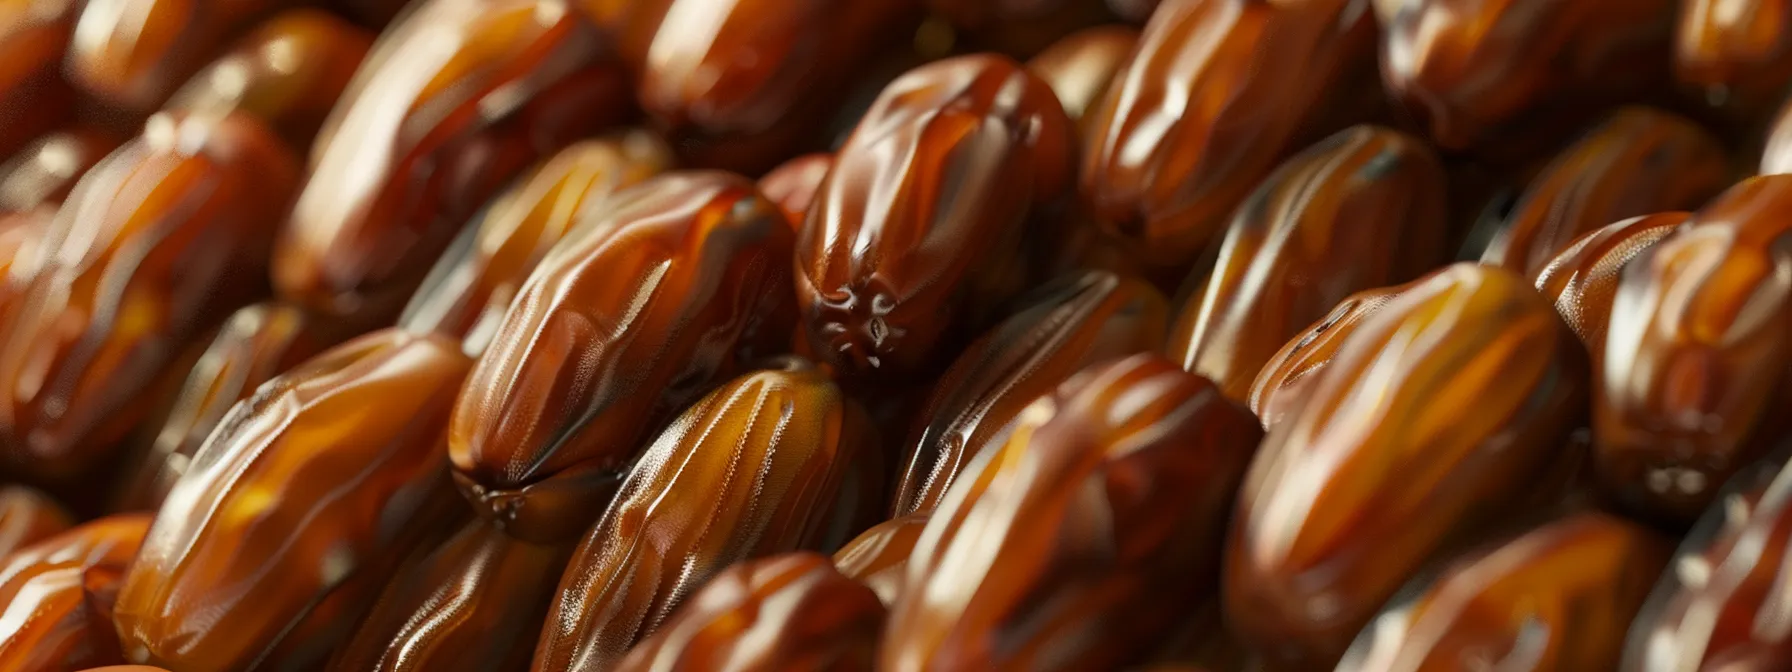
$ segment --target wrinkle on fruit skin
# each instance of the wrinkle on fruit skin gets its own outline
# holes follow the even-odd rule
[[[1321,372],[1329,365],[1349,336],[1365,320],[1419,281],[1415,280],[1404,284],[1365,290],[1346,297],[1326,316],[1292,338],[1262,366],[1253,383],[1247,404],[1269,430],[1303,406],[1305,397]]]
[[[1533,283],[1543,295],[1555,303],[1557,310],[1588,348],[1596,375],[1604,370],[1603,363],[1605,337],[1623,270],[1630,261],[1671,235],[1693,217],[1691,212],[1663,212],[1621,220],[1589,232],[1572,241],[1536,273]]]
[[[19,670],[55,670],[123,663],[117,638],[113,630],[111,613],[122,577],[132,563],[151,523],[150,516],[141,514],[121,514],[93,520],[8,554],[0,565],[0,604],[6,605],[0,616],[0,667]]]

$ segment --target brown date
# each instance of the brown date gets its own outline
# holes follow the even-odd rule
[[[534,670],[609,669],[634,645],[667,624],[681,602],[718,573],[737,561],[796,550],[820,548],[840,512],[832,507],[856,451],[872,450],[865,427],[839,389],[813,365],[789,358],[776,369],[756,371],[729,382],[691,406],[643,453],[600,520],[586,533],[562,578],[535,652]]]
[[[321,313],[395,315],[460,227],[516,175],[562,147],[624,119],[628,113],[623,68],[607,58],[600,34],[565,0],[422,0],[376,44],[317,139],[310,173],[276,246],[274,281],[283,298]]]
[[[0,0],[0,157],[11,157],[28,143],[66,121],[73,109],[73,93],[62,76],[62,65],[72,37],[75,19],[83,0]]]
[[[1026,409],[1006,442],[976,456],[928,522],[907,565],[906,586],[893,603],[880,654],[880,668],[893,671],[1013,669],[1096,670],[1136,663],[1214,591],[1228,508],[1263,433],[1254,417],[1218,392],[1215,386],[1158,355],[1137,355],[1087,369]]]
[[[1667,237],[1692,217],[1689,212],[1663,212],[1619,221],[1591,231],[1571,242],[1536,273],[1534,284],[1543,295],[1554,303],[1558,312],[1588,348],[1596,375],[1603,370],[1605,336],[1624,268],[1630,261]]]
[[[1768,109],[1779,102],[1792,78],[1792,6],[1785,0],[1687,0],[1682,3],[1674,36],[1673,69],[1676,82],[1703,95],[1708,102],[1737,109],[1745,114]]]
[[[1334,664],[1359,629],[1407,578],[1459,531],[1491,521],[1531,498],[1537,477],[1567,458],[1559,448],[1583,414],[1589,373],[1584,349],[1550,304],[1522,278],[1504,269],[1459,263],[1418,281],[1356,325],[1288,417],[1273,425],[1241,491],[1227,551],[1224,603],[1228,626],[1273,665],[1304,668]]]
[[[58,478],[78,472],[101,458],[149,409],[144,392],[180,358],[181,350],[226,318],[230,312],[264,294],[273,223],[284,211],[298,178],[297,160],[260,122],[241,114],[212,117],[159,114],[149,120],[141,136],[125,144],[82,177],[44,236],[39,254],[0,352],[0,427],[11,460],[31,473]]]
[[[808,212],[833,164],[833,155],[828,153],[815,153],[795,157],[768,172],[758,180],[757,187],[763,195],[780,206],[793,227],[793,232],[799,232],[807,217]]]
[[[1129,21],[1142,23],[1148,19],[1160,4],[1161,0],[1107,0],[1107,4],[1111,11]]]
[[[877,640],[885,618],[885,608],[872,591],[835,570],[826,557],[812,553],[793,553],[740,563],[720,573],[687,600],[655,634],[634,648],[615,669],[619,672],[779,671],[870,670],[876,652]]]
[[[1223,234],[1212,271],[1201,269],[1190,276],[1168,342],[1168,354],[1188,370],[1213,380],[1229,398],[1248,399],[1253,381],[1278,346],[1354,292],[1416,278],[1448,260],[1443,241],[1446,216],[1444,168],[1422,141],[1390,129],[1360,125],[1333,135],[1284,162],[1238,208]]]
[[[1788,99],[1786,106],[1781,108],[1768,130],[1759,171],[1763,175],[1792,173],[1792,99]]]
[[[1029,231],[1028,213],[1053,203],[1069,190],[1075,134],[1050,88],[1009,58],[991,53],[938,60],[911,70],[887,86],[840,151],[809,212],[797,243],[797,292],[807,339],[818,357],[852,377],[899,378],[926,368],[941,355],[945,342],[1022,289],[1034,270],[1026,246],[1043,244],[1040,230]]]
[[[1088,114],[1081,172],[1081,195],[1093,214],[1141,260],[1154,266],[1184,271],[1225,224],[1227,217],[1304,138],[1331,132],[1341,107],[1329,100],[1374,67],[1374,22],[1363,0],[1312,0],[1300,2],[1263,2],[1259,0],[1166,0],[1153,15],[1133,52],[1099,103]]]
[[[191,0],[83,0],[63,72],[71,84],[104,107],[133,115],[146,115],[156,110],[234,35],[265,14],[296,3],[291,0],[213,0],[205,3]]]
[[[475,218],[437,262],[403,312],[398,323],[407,329],[440,333],[462,341],[465,351],[476,356],[488,347],[503,316],[529,274],[585,213],[585,209],[602,203],[609,195],[670,169],[673,159],[670,148],[654,134],[637,129],[573,143],[521,177]]]
[[[492,346],[480,359],[457,402],[450,429],[450,450],[457,480],[478,511],[523,539],[543,543],[575,538],[590,525],[647,439],[682,408],[757,356],[781,350],[789,343],[791,231],[774,204],[760,196],[747,179],[721,172],[676,172],[653,178],[611,196],[583,216],[533,271],[497,327]]]
[[[1686,523],[1708,504],[1723,480],[1761,455],[1767,441],[1787,425],[1777,407],[1792,380],[1792,343],[1785,336],[1792,323],[1792,251],[1786,247],[1792,216],[1792,174],[1745,179],[1698,211],[1680,229],[1628,262],[1619,279],[1593,396],[1594,470],[1606,492],[1634,510]]]
[[[835,565],[842,574],[871,588],[885,605],[892,604],[901,591],[907,563],[928,519],[926,514],[912,514],[883,522],[869,529],[836,552],[833,558]]]
[[[926,0],[925,4],[932,13],[933,30],[942,30],[960,50],[999,52],[1025,58],[1038,54],[1054,43],[1075,31],[1110,21],[1114,18],[1102,0]]]
[[[0,486],[0,559],[5,557],[22,548],[64,531],[74,525],[74,520],[68,512],[45,493],[25,486],[15,485]]]
[[[1167,303],[1157,290],[1142,280],[1105,271],[1081,271],[1043,286],[1028,295],[1021,309],[969,346],[936,384],[915,425],[901,464],[891,517],[930,512],[938,506],[965,465],[977,455],[1003,445],[1023,409],[1087,366],[1127,355],[1161,350],[1168,316]]]
[[[1695,124],[1672,114],[1633,106],[1617,112],[1559,154],[1530,184],[1480,259],[1483,263],[1507,268],[1532,277],[1578,236],[1623,219],[1660,212],[1698,208],[1730,183],[1724,150],[1717,139]]]
[[[0,639],[0,669],[22,672],[79,669],[123,662],[117,635],[113,632],[111,611],[122,579],[140,546],[151,523],[149,515],[127,514],[94,520],[9,554],[0,565]]]
[[[1345,298],[1327,315],[1290,340],[1264,364],[1253,382],[1248,401],[1250,407],[1267,428],[1272,428],[1301,407],[1314,382],[1331,362],[1347,339],[1365,320],[1419,281],[1406,284],[1365,290]]]
[[[1123,26],[1102,26],[1076,32],[1055,43],[1028,61],[1027,69],[1051,87],[1072,123],[1083,124],[1088,112],[1103,96],[1139,40],[1139,31]]]
[[[451,339],[387,329],[346,342],[273,379],[231,410],[164,501],[155,524],[123,584],[114,619],[129,662],[160,665],[184,671],[314,668],[346,638],[358,617],[387,583],[404,555],[427,540],[463,510],[446,475],[445,428],[455,391],[471,364]]]
[[[121,140],[110,133],[91,126],[76,125],[40,137],[23,147],[0,167],[0,214],[9,215],[46,207],[53,217],[53,211],[65,200],[76,183],[88,170],[119,146]]]
[[[391,581],[348,645],[336,653],[328,669],[344,672],[418,672],[449,669],[472,672],[524,669],[528,663],[559,576],[574,546],[570,543],[542,546],[511,538],[487,520],[474,519],[440,546],[430,552]]]

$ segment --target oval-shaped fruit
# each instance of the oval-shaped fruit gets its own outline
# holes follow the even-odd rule
[[[91,126],[77,125],[39,137],[26,145],[0,165],[0,213],[9,214],[47,208],[52,211],[64,201],[78,180],[98,162],[119,146],[120,140],[109,133]]]
[[[1127,243],[1129,251],[1149,265],[1184,270],[1222,228],[1231,212],[1303,139],[1336,130],[1322,127],[1339,114],[1332,99],[1374,66],[1374,22],[1364,0],[1312,0],[1300,2],[1263,2],[1259,0],[1166,0],[1153,15],[1130,59],[1122,66],[1102,100],[1088,114],[1081,172],[1081,196],[1101,223]]]
[[[1673,70],[1677,82],[1702,94],[1712,104],[1737,108],[1747,113],[1778,104],[1792,80],[1792,4],[1784,0],[1687,0],[1682,2],[1674,37]]]
[[[606,55],[598,31],[564,0],[422,0],[400,23],[387,30],[349,86],[318,139],[309,177],[276,246],[274,281],[284,298],[324,314],[395,314],[454,235],[475,212],[527,167],[572,142],[622,120],[628,114],[622,69]]]
[[[643,453],[600,520],[585,535],[561,580],[534,657],[534,670],[610,669],[633,644],[655,633],[684,599],[729,565],[745,559],[816,547],[829,530],[836,495],[856,451],[872,450],[840,390],[816,368],[798,360],[786,360],[781,368],[750,373],[727,383],[689,408]]]
[[[812,553],[793,553],[740,563],[720,573],[681,605],[655,635],[636,646],[615,669],[619,672],[728,670],[733,671],[870,670],[886,610],[871,590],[836,571],[826,557]]]
[[[1156,355],[1138,355],[1088,369],[1027,408],[1006,443],[977,455],[927,524],[907,565],[906,586],[893,604],[880,655],[880,670],[989,669],[1070,670],[1119,669],[1142,660],[1175,624],[1213,596],[1227,510],[1263,433],[1256,420],[1207,381]]]
[[[1670,542],[1647,528],[1600,512],[1578,513],[1545,525],[1499,545],[1451,561],[1434,580],[1397,599],[1365,628],[1338,668],[1339,672],[1416,672],[1484,667],[1538,670],[1616,670],[1627,630],[1672,552]]]
[[[151,523],[150,515],[124,514],[94,520],[9,554],[0,565],[0,628],[0,668],[23,671],[79,669],[124,662],[112,623],[112,611],[122,577],[130,566]]]
[[[62,532],[74,525],[75,520],[63,507],[46,494],[30,487],[18,485],[0,486],[0,559],[5,557],[20,549]]]
[[[487,349],[503,316],[530,273],[581,217],[592,217],[584,208],[603,203],[608,196],[669,169],[674,161],[670,148],[653,134],[637,129],[572,144],[522,177],[498,197],[467,227],[433,268],[400,317],[399,325],[415,331],[432,331],[462,340],[465,351],[475,356]]]
[[[419,672],[450,669],[471,672],[491,672],[522,669],[528,664],[554,589],[574,546],[570,543],[544,546],[513,539],[488,521],[475,518],[447,541],[393,578],[348,645],[334,655],[329,669],[344,672]]]
[[[73,93],[62,76],[62,64],[69,48],[76,16],[82,0],[0,0],[0,157],[10,157],[37,137],[68,121],[74,105]]]
[[[388,582],[402,557],[462,511],[446,475],[445,427],[455,391],[472,363],[448,338],[387,329],[347,342],[278,377],[233,408],[168,495],[119,596],[115,619],[130,661],[192,671],[314,668],[347,637],[362,611]]]
[[[799,231],[806,220],[808,212],[833,164],[833,155],[829,153],[813,153],[792,158],[764,175],[758,182],[758,187],[763,195],[779,205],[783,210],[794,231]]]
[[[1338,133],[1284,162],[1236,211],[1222,239],[1212,271],[1192,273],[1168,341],[1168,354],[1190,371],[1213,380],[1230,399],[1247,399],[1254,379],[1278,346],[1354,292],[1415,278],[1447,261],[1444,239],[1446,232],[1445,177],[1442,165],[1422,141],[1390,129],[1362,125]]]
[[[1666,112],[1634,107],[1620,110],[1563,151],[1532,181],[1481,257],[1482,263],[1505,267],[1532,278],[1555,256],[1579,236],[1622,219],[1660,212],[1695,209],[1730,184],[1725,154],[1717,139],[1692,122]]]
[[[1748,178],[1712,201],[1679,230],[1630,261],[1618,283],[1593,400],[1594,470],[1602,486],[1622,503],[1637,510],[1686,523],[1698,514],[1729,476],[1758,457],[1787,421],[1777,407],[1792,382],[1792,253],[1788,237],[1792,223],[1792,174]]]
[[[926,514],[911,514],[883,522],[867,530],[835,553],[833,560],[836,567],[842,574],[871,588],[885,605],[891,604],[901,592],[907,563],[928,519]]]
[[[1152,286],[1142,280],[1105,271],[1082,271],[1042,286],[1028,296],[1021,309],[969,346],[940,379],[919,415],[905,451],[891,513],[892,517],[929,512],[937,507],[963,467],[978,454],[1002,445],[1022,410],[1085,367],[1111,359],[1161,349],[1168,312],[1167,302]]]
[[[1239,498],[1227,554],[1224,603],[1228,626],[1273,664],[1306,667],[1334,664],[1362,625],[1453,533],[1488,521],[1533,497],[1538,477],[1562,460],[1564,440],[1583,415],[1588,371],[1584,349],[1553,308],[1526,280],[1504,269],[1458,263],[1415,283],[1354,327],[1289,418],[1273,425]]]
[[[187,346],[241,306],[264,294],[273,227],[288,203],[298,179],[297,161],[277,138],[250,116],[233,114],[222,117],[159,115],[151,118],[141,134],[83,176],[45,235],[39,265],[25,290],[0,356],[0,424],[13,461],[32,472],[48,476],[71,475],[98,460],[149,410],[145,392]]]
[[[1536,273],[1534,284],[1544,296],[1554,302],[1558,311],[1591,352],[1594,372],[1602,371],[1605,337],[1623,270],[1630,261],[1670,235],[1693,216],[1687,212],[1664,212],[1622,220],[1591,231],[1574,240]]]
[[[1345,298],[1327,315],[1290,340],[1264,364],[1253,383],[1248,401],[1250,407],[1267,428],[1272,428],[1302,406],[1306,395],[1321,372],[1330,364],[1349,335],[1369,317],[1418,281],[1406,284],[1365,290]]]
[[[457,479],[476,508],[522,538],[543,543],[576,537],[589,526],[648,437],[685,406],[754,357],[783,349],[789,341],[791,231],[775,208],[744,178],[720,172],[677,172],[650,179],[607,198],[552,249],[523,286],[463,390],[453,416],[449,445]]]
[[[177,88],[204,65],[234,35],[271,10],[294,4],[291,0],[215,0],[201,3],[190,0],[84,0],[64,69],[65,76],[76,88],[105,106],[130,114],[148,115],[162,105]]]
[[[1028,61],[1027,68],[1047,84],[1057,97],[1069,118],[1075,123],[1081,124],[1088,111],[1100,101],[1139,40],[1139,31],[1127,26],[1104,26],[1082,30],[1063,38]]]
[[[850,375],[888,378],[916,372],[936,360],[947,341],[1024,287],[1032,268],[1025,247],[1051,244],[1027,228],[1028,212],[1055,200],[1070,188],[1074,133],[1050,89],[1011,59],[989,53],[938,60],[910,71],[888,85],[839,152],[802,229],[797,246],[797,291],[807,337],[817,356]]]

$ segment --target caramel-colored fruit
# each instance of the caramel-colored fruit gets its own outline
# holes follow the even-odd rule
[[[130,514],[97,519],[9,554],[0,566],[0,669],[24,672],[79,669],[124,662],[112,624],[112,609],[122,580],[150,525],[150,515]]]
[[[1781,108],[1768,131],[1759,171],[1763,175],[1792,173],[1792,100],[1788,100],[1787,104]]]
[[[794,230],[799,232],[827,174],[833,166],[833,155],[828,153],[815,153],[792,158],[764,175],[758,182],[758,187],[764,196],[776,203],[782,208]]]
[[[1418,281],[1406,284],[1365,290],[1345,298],[1327,315],[1290,340],[1266,362],[1253,382],[1248,403],[1267,428],[1272,428],[1304,405],[1304,400],[1318,376],[1332,361],[1345,341],[1365,320]]]
[[[1792,3],[1785,0],[1683,0],[1674,36],[1673,69],[1677,82],[1704,96],[1709,102],[1739,109],[1745,113],[1771,107],[1779,102],[1792,78]]]
[[[1535,274],[1534,284],[1544,296],[1554,302],[1558,311],[1591,352],[1594,372],[1602,371],[1605,337],[1620,282],[1626,265],[1672,233],[1692,217],[1689,212],[1664,212],[1622,220],[1588,232],[1570,243]]]
[[[961,50],[1001,52],[1023,58],[1036,55],[1073,32],[1113,20],[1103,0],[924,0],[933,19],[921,29],[951,38],[941,48],[957,47]]]
[[[1051,87],[1070,119],[1081,125],[1088,111],[1100,101],[1139,40],[1139,32],[1133,28],[1121,26],[1102,26],[1077,32],[1060,40],[1028,61],[1027,68]]]
[[[901,592],[907,563],[928,519],[926,514],[912,514],[883,522],[869,529],[835,553],[833,559],[836,567],[847,577],[864,584],[873,590],[884,604],[891,604]]]
[[[370,48],[373,35],[330,14],[314,9],[297,9],[276,15],[237,42],[231,50],[209,64],[174,94],[167,108],[215,115],[238,109],[260,118],[282,135],[293,148],[308,148],[329,113],[346,88]]]
[[[63,72],[74,86],[104,106],[130,114],[146,115],[160,107],[180,85],[208,62],[236,33],[270,11],[297,4],[291,0],[84,0]]]
[[[62,76],[62,63],[70,45],[75,20],[82,0],[0,0],[0,157],[10,157],[34,139],[67,121],[73,107],[74,95]]]
[[[93,127],[76,125],[40,137],[25,146],[0,165],[0,213],[9,214],[44,208],[53,216],[54,211],[66,198],[78,180],[98,162],[119,146],[120,140],[111,134]]]
[[[5,557],[22,548],[36,543],[66,530],[74,524],[74,520],[66,510],[44,493],[29,487],[17,485],[0,486],[0,559]]]

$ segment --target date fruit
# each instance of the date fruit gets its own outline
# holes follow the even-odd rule
[[[1102,26],[1076,32],[1060,40],[1028,61],[1027,68],[1050,87],[1073,123],[1082,124],[1088,112],[1101,100],[1139,40],[1139,31],[1123,26]]]
[[[48,495],[30,487],[19,485],[0,486],[0,559],[9,556],[16,551],[64,531],[73,526],[76,519]]]
[[[758,188],[763,195],[779,205],[792,225],[794,232],[798,232],[807,219],[807,214],[833,164],[833,155],[828,153],[815,153],[794,157],[765,174],[758,182]]]
[[[885,605],[892,604],[902,589],[907,563],[928,519],[927,514],[911,514],[883,522],[866,531],[835,553],[833,560],[836,567],[842,574],[871,588]]]
[[[174,94],[166,109],[218,114],[237,109],[258,117],[274,129],[295,149],[308,149],[330,111],[347,88],[352,77],[370,49],[373,37],[370,33],[328,13],[313,9],[296,9],[274,16],[237,42],[230,51],[209,64]]]
[[[1745,114],[1771,108],[1782,99],[1788,83],[1792,83],[1792,3],[1785,0],[1685,0],[1681,5],[1674,36],[1673,71],[1678,83],[1699,93],[1710,103],[1736,108]]]
[[[1327,315],[1290,340],[1264,364],[1253,383],[1248,400],[1251,409],[1262,421],[1265,427],[1271,429],[1304,405],[1304,399],[1321,372],[1330,364],[1347,338],[1370,316],[1419,281],[1406,284],[1365,290],[1345,298]]]
[[[213,0],[199,3],[192,0],[83,0],[64,69],[65,76],[78,90],[107,108],[133,115],[148,115],[159,107],[237,33],[267,13],[296,3],[291,0]]]
[[[25,671],[78,669],[124,662],[112,623],[111,610],[118,595],[119,584],[141,546],[152,519],[146,514],[123,514],[91,521],[9,554],[0,565],[0,651],[0,669]]]
[[[76,18],[83,0],[0,0],[0,157],[10,157],[33,140],[66,122],[74,107],[74,94],[62,76],[62,66],[70,45]]]
[[[1534,284],[1543,295],[1555,303],[1557,310],[1589,349],[1596,375],[1603,370],[1605,336],[1624,269],[1629,262],[1669,236],[1692,217],[1689,212],[1663,212],[1622,220],[1591,231],[1574,240],[1536,273]]]
[[[0,166],[0,214],[22,213],[42,208],[48,211],[46,218],[53,217],[54,211],[67,197],[79,178],[122,143],[111,134],[92,126],[76,125],[40,137],[25,146]]]

